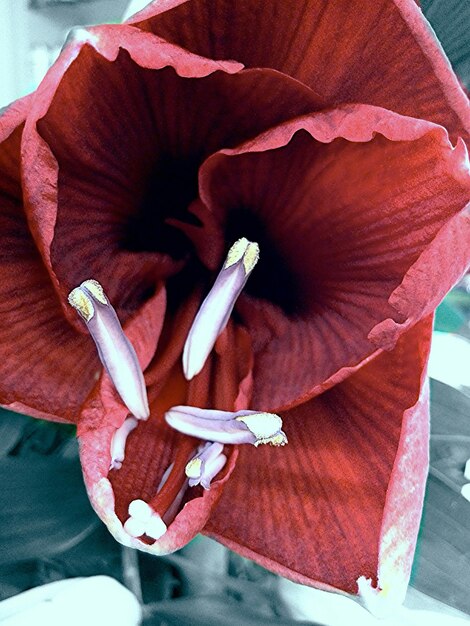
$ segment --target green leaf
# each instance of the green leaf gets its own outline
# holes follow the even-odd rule
[[[2,477],[2,488],[0,495],[0,564],[4,564],[22,560],[46,557],[63,552],[80,541],[92,531],[99,522],[89,503],[83,483],[80,465],[77,461],[69,462],[53,457],[43,458],[35,457],[7,457],[0,460],[0,473]]]
[[[448,301],[444,300],[439,306],[436,311],[435,322],[435,330],[443,332],[447,332],[454,333],[459,331],[464,325],[466,320],[464,315]]]
[[[26,416],[9,411],[0,408],[0,457],[6,456],[18,445],[24,434],[25,428],[30,424],[31,418]]]
[[[431,390],[431,464],[422,523],[412,578],[412,586],[432,597],[470,614],[470,508],[470,503],[460,495],[461,486],[467,482],[463,474],[465,463],[470,456],[470,398],[450,387],[437,381],[432,381]]]

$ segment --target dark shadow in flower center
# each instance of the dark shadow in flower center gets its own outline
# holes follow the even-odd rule
[[[161,158],[150,174],[136,213],[128,221],[122,243],[123,247],[133,252],[141,252],[145,251],[165,253],[176,259],[184,258],[192,249],[192,245],[184,233],[176,227],[166,223],[166,219],[176,219],[191,224],[200,225],[199,219],[188,211],[189,204],[198,197],[197,171],[201,161],[201,157],[186,158],[182,160],[170,156],[166,156]]]
[[[256,241],[260,247],[260,258],[248,281],[244,290],[250,295],[257,298],[266,300],[281,307],[284,312],[289,315],[298,314],[303,310],[301,292],[298,278],[283,258],[281,250],[275,246],[268,233],[266,226],[252,210],[244,208],[230,209],[225,226],[225,238],[228,246],[241,237],[245,237],[251,241]]]

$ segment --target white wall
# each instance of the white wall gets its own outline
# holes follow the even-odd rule
[[[120,21],[130,0],[97,0],[75,4],[63,5],[33,10],[28,7],[28,0],[0,0],[0,107],[33,90],[37,85],[46,68],[62,45],[70,28],[77,25],[87,25]]]

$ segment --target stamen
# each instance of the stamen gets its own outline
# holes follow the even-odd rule
[[[91,279],[84,281],[81,285],[70,292],[68,300],[83,318],[96,345],[100,359],[125,405],[136,418],[146,420],[149,415],[148,399],[143,374],[135,350],[125,335],[123,331],[115,311],[106,296],[102,287],[97,281]]]
[[[226,326],[236,301],[259,258],[259,247],[257,243],[250,242],[244,237],[235,242],[228,252],[225,262],[211,290],[203,302],[194,320],[185,344],[183,354],[183,368],[186,379],[190,380],[201,371],[218,337]]]
[[[130,432],[136,428],[138,424],[138,420],[133,417],[128,417],[120,427],[114,433],[111,444],[111,457],[110,470],[115,469],[121,469],[125,456],[125,447],[127,438]]]
[[[185,406],[175,406],[164,415],[168,424],[175,429],[185,434],[207,440],[227,444],[238,444],[249,443],[257,446],[261,444],[270,444],[274,446],[282,446],[287,444],[287,438],[282,429],[282,419],[277,415],[269,413],[246,410],[230,412]]]
[[[186,466],[185,471],[186,475],[189,479],[189,486],[192,487],[201,484],[205,490],[209,490],[211,481],[223,468],[228,458],[222,453],[224,444],[207,442],[204,446],[201,445],[197,455],[190,460]]]

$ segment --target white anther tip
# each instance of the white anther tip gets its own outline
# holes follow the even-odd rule
[[[121,469],[122,465],[122,460],[124,459],[119,460],[117,459],[113,459],[110,464],[109,471],[114,469],[116,470]]]
[[[146,531],[146,527],[145,523],[140,520],[131,517],[124,523],[124,529],[126,533],[135,538],[142,536]]]
[[[146,524],[146,528],[145,531],[148,536],[156,540],[160,539],[167,531],[167,527],[161,518],[157,513],[154,513],[150,519]]]
[[[129,505],[128,510],[129,515],[134,518],[138,520],[143,522],[147,522],[152,517],[153,511],[151,507],[144,501],[140,499],[137,499],[132,501]]]

